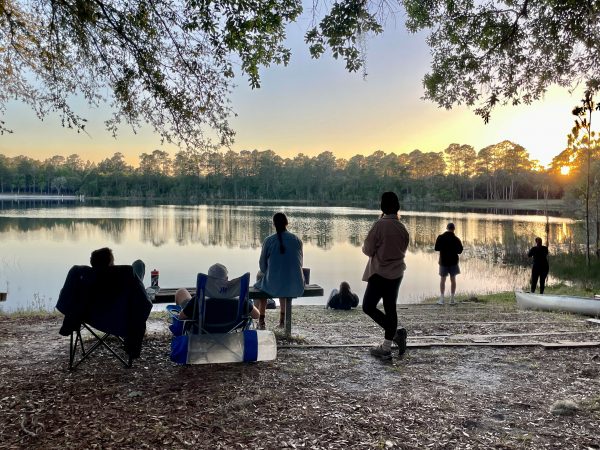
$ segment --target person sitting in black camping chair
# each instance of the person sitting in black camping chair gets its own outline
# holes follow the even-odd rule
[[[107,247],[93,251],[89,262],[92,266],[73,266],[70,270],[64,285],[60,293],[56,308],[65,315],[59,334],[71,337],[69,369],[73,369],[90,355],[96,349],[101,346],[108,350],[126,366],[131,366],[132,360],[139,357],[146,328],[146,322],[152,307],[143,285],[144,264],[140,259],[132,265],[114,265],[114,257],[111,250]],[[119,355],[118,348],[111,347],[106,340],[111,336],[115,336],[122,343],[126,356]],[[81,334],[82,329],[87,330],[97,341],[86,349]],[[81,359],[75,361],[78,348],[81,348]]]

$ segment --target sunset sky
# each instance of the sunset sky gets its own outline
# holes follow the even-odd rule
[[[384,34],[367,40],[367,78],[346,72],[342,61],[336,61],[326,54],[319,60],[311,60],[302,37],[308,25],[305,19],[289,26],[288,43],[292,50],[292,61],[288,67],[270,67],[262,71],[262,88],[255,90],[250,89],[245,79],[240,77],[232,97],[233,106],[238,115],[230,121],[237,134],[233,150],[272,150],[285,158],[301,152],[311,157],[329,149],[338,157],[348,158],[357,154],[368,155],[377,150],[400,153],[419,149],[423,151],[443,151],[450,143],[471,144],[477,149],[507,139],[524,146],[532,158],[546,164],[565,147],[573,122],[570,110],[581,100],[581,88],[573,94],[562,88],[552,88],[544,100],[529,106],[496,108],[488,125],[466,107],[457,107],[449,111],[423,100],[422,76],[428,71],[429,50],[425,43],[425,35],[410,35],[403,29],[401,17],[395,25],[389,23]],[[22,105],[11,103],[3,119],[15,134],[0,136],[0,153],[10,156],[23,154],[39,160],[54,155],[79,154],[84,160],[99,161],[118,151],[122,152],[130,163],[137,166],[139,154],[161,148],[174,155],[177,149],[173,147],[161,147],[159,138],[147,127],[135,135],[125,126],[116,140],[103,129],[103,122],[108,116],[105,110],[83,111],[89,120],[88,135],[61,128],[59,119],[53,115],[41,123],[32,112]]]

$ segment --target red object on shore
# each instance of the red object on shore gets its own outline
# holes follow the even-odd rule
[[[151,272],[151,286],[154,286],[158,287],[159,273],[160,272],[156,269],[153,269]]]

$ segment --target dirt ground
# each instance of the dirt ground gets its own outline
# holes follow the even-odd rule
[[[367,344],[377,343],[383,334],[361,311],[341,312],[314,306],[294,307],[293,339],[278,337],[280,346],[276,361],[247,364],[180,366],[169,361],[169,338],[164,318],[152,317],[141,357],[128,370],[107,355],[96,354],[71,373],[68,369],[68,338],[58,335],[61,317],[0,317],[0,448],[93,448],[110,449],[133,448],[195,448],[218,449],[251,448],[371,449],[376,448],[422,449],[523,448],[600,449],[600,347],[550,349],[539,346],[494,347],[499,343],[600,342],[600,325],[587,322],[584,317],[549,313],[518,311],[513,305],[465,303],[455,306],[403,305],[398,312],[409,333],[409,350],[405,356],[385,363],[370,356]],[[318,344],[366,344],[362,347],[306,348]],[[277,311],[269,311],[268,324],[275,324]],[[451,343],[480,346],[438,346]]]

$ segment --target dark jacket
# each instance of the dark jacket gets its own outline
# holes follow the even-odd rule
[[[348,293],[338,293],[333,296],[329,301],[327,305],[328,308],[344,310],[349,310],[354,307],[357,307],[359,303],[359,297],[354,293],[350,292]]]
[[[143,284],[135,275],[131,266],[112,266],[102,270],[94,269],[88,266],[73,266],[70,270],[59,296],[56,308],[65,315],[59,334],[66,336],[79,329],[82,323],[86,323],[97,330],[124,338],[126,353],[133,358],[139,357],[146,326],[146,321],[152,308],[152,304],[146,294]]]
[[[549,268],[548,257],[548,246],[538,246],[536,245],[530,249],[528,253],[528,257],[533,257],[533,267],[539,270],[547,272]]]
[[[447,267],[457,265],[459,260],[458,255],[462,253],[463,249],[461,240],[451,231],[447,231],[437,237],[434,250],[440,252],[439,259],[439,264]]]

